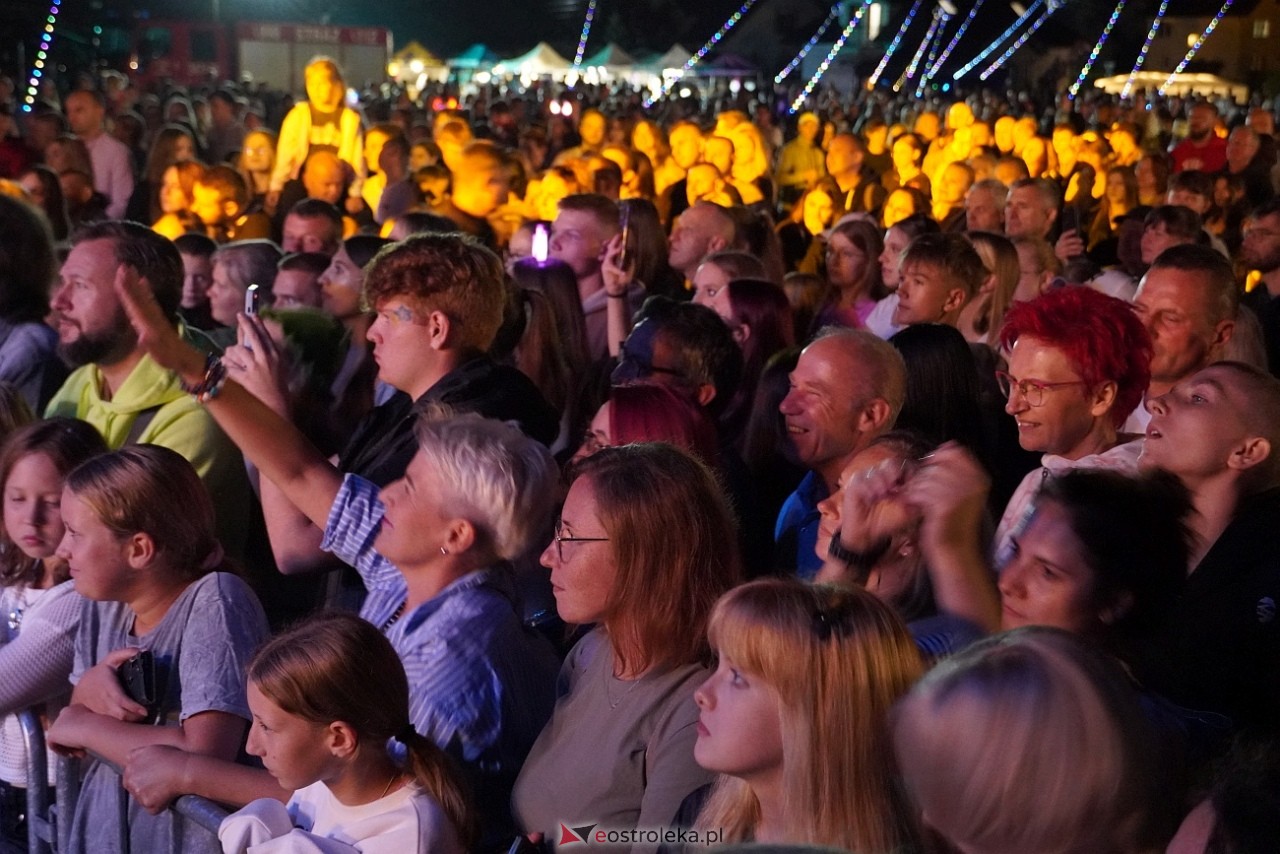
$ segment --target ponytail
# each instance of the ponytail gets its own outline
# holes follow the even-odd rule
[[[461,784],[461,776],[452,759],[431,740],[417,733],[411,724],[406,724],[394,738],[407,747],[406,771],[422,789],[436,799],[456,830],[462,847],[467,850],[472,849],[478,835],[476,818]]]
[[[261,692],[284,711],[321,725],[343,720],[354,727],[361,742],[383,750],[393,737],[407,748],[406,771],[425,792],[437,800],[465,848],[470,848],[478,833],[461,775],[451,760],[433,741],[415,732],[409,719],[409,687],[403,666],[393,646],[374,625],[352,614],[333,612],[315,615],[264,644],[248,667],[248,677]]]

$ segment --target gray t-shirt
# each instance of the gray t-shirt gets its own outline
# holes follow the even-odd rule
[[[569,654],[560,674],[559,698],[551,719],[536,741],[516,783],[512,803],[518,824],[526,832],[540,831],[553,847],[562,839],[561,824],[573,828],[594,826],[589,835],[611,830],[650,830],[669,826],[685,797],[714,778],[697,764],[693,756],[698,713],[692,692],[710,675],[707,669],[694,664],[628,681],[614,678],[612,649],[603,630],[597,629],[580,641]],[[653,851],[658,845],[641,840],[619,847],[636,851]]]
[[[129,633],[135,616],[123,602],[87,602],[82,613],[71,680],[77,683],[81,675],[109,652],[126,647],[148,648],[155,656],[157,694],[160,698],[161,725],[174,726],[199,712],[218,711],[251,720],[246,698],[245,671],[253,652],[268,633],[266,618],[255,595],[241,579],[228,573],[210,573],[191,583],[170,607],[158,627],[139,638]],[[106,854],[118,851],[120,801],[126,800],[132,852],[170,852],[184,854],[221,851],[216,836],[193,826],[188,834],[171,810],[152,817],[125,793],[116,772],[96,761],[89,766],[72,821],[70,853]]]

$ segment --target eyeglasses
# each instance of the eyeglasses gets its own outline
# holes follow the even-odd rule
[[[580,453],[587,456],[592,455],[603,449],[607,448],[611,446],[607,440],[602,439],[600,435],[592,431],[588,430],[583,437],[580,446]]]
[[[556,546],[557,556],[561,563],[565,562],[564,543],[603,542],[609,541],[608,537],[583,537],[565,536],[563,533],[563,522],[557,521],[553,538]]]
[[[614,385],[646,379],[655,374],[668,375],[682,380],[686,378],[682,371],[653,365],[650,361],[629,352],[624,348],[617,365],[611,375],[611,380]]]
[[[1043,405],[1046,392],[1065,387],[1090,384],[1084,381],[1069,381],[1048,383],[1030,379],[1020,380],[1003,371],[996,371],[995,375],[1001,392],[1006,398],[1010,398],[1015,387],[1027,402],[1033,408]]]

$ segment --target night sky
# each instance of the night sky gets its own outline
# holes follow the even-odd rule
[[[335,0],[168,0],[63,0],[53,54],[58,62],[83,61],[93,55],[93,26],[104,26],[103,47],[110,47],[112,34],[126,31],[136,16],[210,18],[212,3],[220,2],[222,20],[250,19],[390,26],[400,47],[414,38],[445,58],[476,42],[484,42],[502,56],[516,55],[545,39],[564,55],[573,56],[588,0],[488,0],[484,2],[449,0],[385,0],[346,5]],[[695,50],[743,0],[600,0],[588,53],[613,40],[637,56],[662,51],[677,41]],[[740,38],[728,37],[720,49],[746,55],[771,72],[780,55],[792,56],[826,15],[830,0],[758,0],[757,7],[743,21]],[[1031,46],[1076,43],[1084,55],[1097,38],[1112,8],[1111,0],[1072,0],[1033,39]],[[48,0],[3,0],[0,4],[0,68],[16,77],[19,40],[24,40],[28,62],[49,6]],[[1121,64],[1131,62],[1153,13],[1157,0],[1131,0],[1112,40]],[[972,56],[1015,18],[1007,0],[988,0],[956,55]],[[908,55],[922,37],[928,11],[920,16],[902,48]],[[910,2],[900,0],[894,5],[884,42],[897,27]],[[749,26],[753,17],[768,19],[768,31]],[[958,2],[961,17],[972,4]],[[761,13],[771,3],[776,9]]]

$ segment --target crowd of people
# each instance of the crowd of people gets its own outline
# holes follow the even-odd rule
[[[84,758],[69,838],[74,852],[216,850],[168,807],[185,793],[233,808],[218,837],[223,851],[549,851],[571,844],[666,853],[748,842],[875,852],[1263,852],[1280,844],[1280,500],[1280,169],[1272,112],[1196,99],[1131,104],[1095,95],[1059,113],[984,91],[942,102],[871,93],[821,96],[792,122],[766,91],[673,101],[647,113],[626,88],[477,87],[458,109],[393,91],[359,102],[330,58],[307,64],[305,99],[263,99],[230,83],[201,91],[140,92],[119,74],[88,80],[21,117],[0,84],[0,611],[10,618],[0,653],[0,832],[24,840],[27,763],[17,712],[39,708],[51,750]]]

